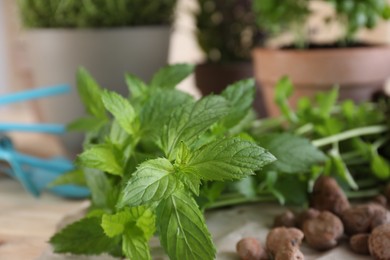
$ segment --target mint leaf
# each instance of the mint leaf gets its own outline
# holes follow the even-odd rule
[[[126,83],[131,94],[131,95],[132,98],[136,98],[144,95],[147,91],[147,87],[145,83],[139,78],[134,75],[130,74],[126,74],[125,79]]]
[[[181,141],[183,141],[190,146],[194,144],[198,137],[224,116],[226,115],[229,110],[227,102],[224,98],[216,96],[209,96],[202,99],[193,104],[189,104],[183,107],[178,108],[171,117],[167,126],[162,130],[161,145],[169,159],[173,159],[174,153]]]
[[[285,116],[290,122],[294,123],[298,121],[298,119],[295,113],[291,107],[290,107],[288,99],[293,93],[293,86],[291,81],[288,77],[284,77],[277,83],[275,93],[275,101],[279,108],[283,116]]]
[[[80,98],[85,106],[88,113],[93,116],[100,118],[106,118],[106,114],[104,106],[101,100],[101,94],[102,90],[101,88],[87,71],[83,68],[79,68],[77,75],[77,86]]]
[[[316,101],[318,105],[320,115],[323,117],[328,117],[332,111],[332,110],[336,103],[338,98],[339,93],[338,88],[334,88],[330,91],[325,93],[320,93],[316,95]]]
[[[176,177],[175,179],[173,165],[166,159],[161,158],[159,159],[149,160],[140,165],[126,186],[123,191],[123,196],[119,205],[123,207],[124,205],[135,206],[159,201],[168,197],[175,191],[177,184]]]
[[[84,117],[86,118],[81,118],[74,121],[67,125],[67,131],[81,131],[85,132],[92,131],[96,130],[103,126],[108,121],[104,118],[88,117]]]
[[[91,192],[93,206],[99,208],[106,210],[111,210],[115,209],[115,206],[117,202],[119,193],[119,189],[113,185],[104,173],[98,170],[94,169],[84,168],[84,174],[86,179],[87,185]]]
[[[267,167],[267,169],[271,169],[280,172],[293,174],[294,173],[299,173],[308,172],[313,165],[325,162],[326,156],[319,150],[310,143],[307,139],[290,134],[277,134],[273,135],[265,135],[257,140],[259,144],[273,154],[277,159],[276,161]]]
[[[148,137],[152,139],[156,139],[161,134],[161,130],[167,122],[169,118],[177,108],[183,105],[188,103],[193,102],[193,97],[185,93],[175,90],[156,90],[156,93],[147,99],[140,112],[140,117],[141,131],[144,137]]]
[[[176,87],[180,82],[186,78],[192,73],[194,69],[194,65],[184,64],[176,64],[174,65],[170,65],[163,68],[158,71],[153,77],[150,83],[150,87],[155,88],[159,88],[172,89]]]
[[[125,254],[126,258],[130,259],[145,260],[150,260],[152,259],[150,253],[149,245],[148,240],[146,240],[142,234],[142,232],[138,227],[134,226],[129,226],[125,233],[123,235],[122,249],[124,254]]]
[[[100,225],[100,218],[95,217],[93,218],[85,218],[70,225],[66,227],[59,232],[50,239],[50,242],[54,248],[54,252],[59,253],[70,253],[78,255],[97,255],[105,252],[109,252],[114,249],[118,241],[118,240],[107,237],[104,233]]]
[[[204,219],[202,214],[193,198],[183,191],[179,190],[163,200],[157,207],[157,224],[161,243],[171,260],[189,260],[198,259],[207,260],[215,258],[215,249],[212,242],[211,237],[206,227]]]
[[[104,105],[109,112],[113,114],[115,118],[124,130],[129,134],[134,134],[136,130],[135,119],[136,115],[134,109],[131,105],[128,100],[124,98],[120,95],[116,93],[105,90],[102,95],[102,98]]]
[[[221,95],[229,102],[231,108],[229,114],[224,118],[223,123],[227,128],[233,127],[243,120],[248,113],[252,107],[252,104],[254,100],[255,90],[255,81],[252,79],[245,79],[247,80],[242,80],[235,83],[229,86],[223,91]]]
[[[204,146],[198,150],[194,151],[181,168],[182,171],[194,174],[204,180],[214,180],[218,181],[225,180],[239,179],[252,174],[256,171],[275,160],[274,156],[254,143],[234,138],[230,139],[225,139],[213,142]]]
[[[67,172],[66,173],[61,175],[48,185],[49,188],[52,187],[63,185],[73,185],[84,186],[87,184],[86,183],[83,171],[79,169],[74,169],[74,170]]]
[[[112,215],[107,214],[103,215],[101,225],[105,233],[109,237],[113,237],[124,234],[124,232],[129,224],[132,223],[138,228],[142,231],[142,235],[146,240],[151,238],[155,231],[155,216],[151,210],[143,206],[138,207],[130,208],[125,208],[124,210]]]
[[[102,171],[116,175],[123,175],[123,171],[120,160],[113,151],[114,147],[109,144],[100,144],[98,145],[92,145],[89,149],[84,151],[83,153],[79,155],[78,159],[81,165],[85,167],[97,169],[102,170]]]

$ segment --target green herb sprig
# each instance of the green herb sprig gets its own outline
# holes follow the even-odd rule
[[[274,156],[253,142],[233,133],[240,130],[234,129],[250,111],[254,92],[254,80],[245,80],[228,87],[221,96],[209,96],[196,101],[190,96],[175,89],[176,85],[193,71],[193,66],[181,64],[166,67],[157,72],[148,85],[133,75],[126,75],[126,80],[131,94],[129,98],[123,97],[116,93],[101,89],[89,74],[82,68],[78,74],[78,86],[80,95],[86,106],[88,117],[76,121],[69,126],[70,129],[84,130],[88,132],[83,152],[78,157],[79,172],[72,172],[58,180],[56,184],[67,183],[74,177],[80,183],[80,175],[84,177],[85,181],[91,192],[92,205],[86,217],[66,227],[51,238],[50,242],[57,253],[92,254],[108,253],[115,256],[124,256],[130,259],[151,259],[149,240],[157,232],[163,247],[171,259],[215,259],[215,249],[200,207],[196,199],[202,191],[205,183],[221,182],[244,179],[275,160]]]

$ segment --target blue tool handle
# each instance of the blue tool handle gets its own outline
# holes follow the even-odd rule
[[[36,132],[43,133],[58,134],[62,134],[66,132],[66,128],[64,125],[58,124],[29,124],[9,123],[0,123],[0,132],[14,131],[25,132]]]
[[[12,155],[12,153],[3,151],[0,150],[0,158],[8,162],[12,168],[12,172],[10,173],[14,176],[13,177],[19,180],[25,188],[26,189],[35,196],[39,196],[40,192],[38,188],[32,182],[31,177],[26,175],[19,164]]]
[[[74,169],[74,165],[69,161],[65,159],[43,159],[23,154],[13,151],[13,155],[16,161],[21,164],[44,169],[50,171],[61,172],[66,172]]]
[[[6,95],[2,96],[0,96],[0,105],[8,104],[12,103],[41,98],[57,95],[68,93],[70,92],[70,86],[66,84],[61,84],[63,85],[58,85],[50,87],[41,88],[30,90],[20,92]]]

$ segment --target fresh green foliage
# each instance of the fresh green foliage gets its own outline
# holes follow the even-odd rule
[[[308,44],[309,32],[305,26],[310,15],[314,14],[315,9],[310,7],[313,0],[254,0],[253,4],[253,8],[257,18],[258,26],[263,29],[271,35],[278,35],[283,32],[287,31],[293,33],[295,38],[295,47],[303,48]],[[381,20],[390,18],[390,7],[386,0],[321,0],[321,2],[328,2],[335,9],[335,16],[327,17],[325,23],[329,24],[335,20],[343,29],[343,33],[340,37],[339,42],[344,46],[350,44],[354,44],[357,32],[361,29],[373,29]]]
[[[103,124],[97,124],[88,131],[83,152],[78,156],[77,163],[83,174],[68,174],[66,182],[74,176],[79,183],[80,175],[84,177],[86,185],[90,188],[92,205],[86,219],[79,223],[72,224],[53,237],[52,242],[57,252],[74,252],[80,254],[92,254],[105,252],[132,259],[151,259],[148,242],[157,229],[162,246],[171,259],[215,259],[215,249],[204,219],[200,206],[195,199],[206,186],[214,185],[213,181],[223,181],[240,180],[250,176],[275,160],[274,156],[259,146],[250,138],[244,138],[239,126],[242,120],[249,115],[255,87],[253,80],[245,80],[232,85],[220,96],[208,96],[197,101],[174,88],[182,80],[192,72],[193,66],[181,64],[166,67],[157,72],[148,85],[135,76],[128,74],[125,78],[131,93],[127,98],[100,88],[85,70],[79,72],[79,91],[90,116],[77,122],[72,125],[84,126],[93,119],[98,119]],[[88,242],[84,242],[79,249],[76,243],[66,240],[76,236],[76,232],[89,234],[100,248],[94,249],[87,248]],[[91,234],[91,226],[96,227],[97,234]]]
[[[144,25],[152,25],[169,24],[173,16],[176,4],[176,0],[161,0],[157,1],[151,0],[49,0],[18,0],[19,7],[24,25],[30,28],[93,28],[112,27],[118,27]]]
[[[111,252],[115,247],[118,241],[105,235],[101,226],[101,219],[97,217],[91,217],[89,218],[85,218],[70,225],[65,228],[55,235],[50,239],[50,243],[53,245],[55,252],[61,253],[65,253],[95,255],[100,254],[106,252]]]
[[[207,62],[223,63],[241,61],[250,59],[250,51],[254,45],[262,42],[264,37],[261,32],[256,28],[255,17],[251,9],[251,0],[198,0],[199,8],[196,14],[197,33],[196,33],[198,44],[205,54]]]
[[[276,94],[275,101],[279,106],[282,116],[277,119],[266,119],[253,129],[252,136],[258,141],[260,145],[269,150],[278,160],[263,170],[269,172],[260,185],[264,194],[271,193],[281,201],[288,201],[292,199],[301,203],[306,200],[305,196],[299,195],[300,199],[284,194],[290,194],[289,190],[310,190],[312,184],[319,174],[324,174],[336,177],[345,189],[348,195],[355,198],[360,198],[374,195],[379,193],[382,184],[390,179],[390,154],[383,151],[390,145],[390,123],[388,113],[390,107],[388,101],[383,100],[377,103],[367,103],[356,104],[349,100],[338,103],[338,88],[325,93],[320,93],[312,100],[303,97],[298,101],[297,110],[292,110],[287,99],[293,94],[293,86],[288,78],[282,78],[276,88]],[[289,185],[284,185],[287,178]],[[292,174],[296,175],[292,179]],[[316,149],[320,148],[322,152]]]
[[[215,249],[205,223],[204,218],[195,201],[189,194],[181,190],[179,190],[161,202],[157,208],[158,229],[161,242],[163,246],[172,260],[215,259]]]

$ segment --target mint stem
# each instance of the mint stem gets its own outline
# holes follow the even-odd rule
[[[225,207],[229,206],[233,206],[246,203],[266,202],[277,202],[276,198],[272,196],[256,197],[251,198],[240,196],[239,197],[227,199],[225,200],[220,200],[215,202],[206,209],[213,209]]]
[[[315,140],[312,143],[314,146],[319,147],[325,146],[333,143],[343,141],[351,138],[356,137],[367,135],[377,134],[385,132],[389,130],[389,127],[384,125],[376,125],[378,126],[373,126],[358,128],[343,132],[342,133],[327,137]]]

